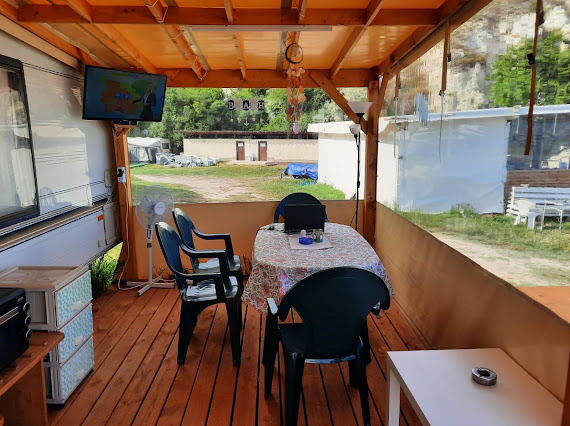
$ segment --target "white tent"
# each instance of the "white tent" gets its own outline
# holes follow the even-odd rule
[[[156,162],[156,154],[159,152],[171,152],[171,147],[169,139],[146,137],[129,137],[128,139],[129,162]]]

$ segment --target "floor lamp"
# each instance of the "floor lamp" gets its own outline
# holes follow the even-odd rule
[[[349,102],[348,105],[357,116],[358,118],[358,124],[354,124],[350,126],[350,132],[354,135],[356,143],[357,149],[357,170],[356,193],[355,200],[356,198],[355,221],[355,229],[358,233],[358,215],[359,199],[360,177],[360,145],[361,122],[364,115],[369,109],[372,105],[372,102]]]

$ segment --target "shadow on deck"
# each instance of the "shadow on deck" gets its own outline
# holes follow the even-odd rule
[[[275,372],[272,398],[265,399],[263,395],[263,370],[261,362],[265,317],[251,307],[244,304],[244,329],[241,367],[232,366],[226,311],[222,305],[210,307],[201,314],[190,345],[185,365],[179,367],[176,362],[179,296],[177,291],[152,289],[138,299],[135,291],[119,291],[114,286],[94,302],[94,325],[95,363],[94,370],[71,396],[62,410],[49,410],[50,423],[64,425],[92,424],[139,425],[161,424],[262,425],[282,425],[284,408],[280,396],[284,391],[284,369],[280,362]],[[348,364],[321,365],[307,364],[305,368],[299,423],[309,425],[346,425],[362,423],[358,390],[348,384]],[[370,314],[368,319],[373,358],[367,369],[373,425],[385,424],[386,407],[386,350],[420,350],[426,347],[393,303],[387,314],[378,319]],[[401,424],[420,424],[408,401],[402,396]]]

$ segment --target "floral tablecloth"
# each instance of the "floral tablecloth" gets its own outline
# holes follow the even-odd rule
[[[252,263],[252,271],[241,299],[262,312],[266,312],[266,299],[270,297],[278,300],[296,283],[306,277],[324,269],[343,266],[357,267],[371,271],[383,279],[389,290],[392,297],[394,295],[392,287],[384,266],[374,250],[362,236],[349,226],[333,223],[325,223],[325,234],[334,247],[321,250],[294,250],[290,247],[287,234],[283,232],[283,224],[273,224],[275,230],[269,230],[269,225],[263,227],[259,230],[255,240]]]

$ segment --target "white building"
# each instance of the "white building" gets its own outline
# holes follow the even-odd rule
[[[568,166],[568,140],[570,105],[535,107],[535,140],[533,144],[534,156],[523,156],[520,152],[521,134],[526,134],[526,118],[528,107],[515,111],[511,108],[503,108],[457,112],[446,114],[440,127],[440,114],[430,114],[424,126],[416,116],[399,116],[396,123],[393,117],[381,118],[379,125],[378,170],[377,198],[380,203],[406,211],[417,210],[425,212],[444,212],[459,204],[468,204],[481,213],[504,213],[504,197],[508,171],[517,167],[549,169],[554,175]],[[356,147],[353,135],[349,131],[350,122],[309,124],[309,130],[319,134],[319,181],[330,184],[343,191],[349,198],[354,196],[356,185]],[[542,145],[547,143],[566,144],[554,153],[544,157]],[[362,143],[361,159],[365,158],[365,135],[361,133]],[[509,141],[518,143],[509,154]],[[361,163],[361,182],[364,181],[364,165]],[[360,198],[365,184],[361,183]]]
[[[184,138],[184,154],[202,157],[214,157],[223,161],[236,160],[290,162],[304,162],[313,163],[318,160],[318,142],[316,134],[309,132],[303,132],[297,135],[287,132],[250,131],[182,131]]]

